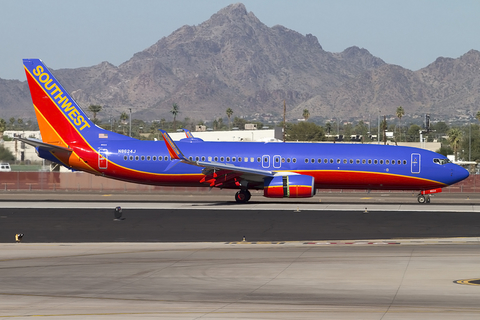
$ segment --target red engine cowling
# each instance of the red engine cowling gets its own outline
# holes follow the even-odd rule
[[[310,176],[304,175],[291,175],[287,176],[279,176],[271,178],[264,178],[264,196],[272,198],[281,198],[285,197],[292,198],[303,198],[315,196],[314,178]]]

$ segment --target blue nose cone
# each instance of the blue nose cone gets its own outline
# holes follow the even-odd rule
[[[459,166],[456,166],[458,167],[454,169],[454,173],[453,175],[454,179],[454,183],[461,181],[469,177],[469,171]]]

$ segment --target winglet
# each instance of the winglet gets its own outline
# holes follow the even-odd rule
[[[165,142],[171,158],[181,160],[188,161],[183,154],[179,149],[166,131],[164,130],[159,129],[162,135]]]

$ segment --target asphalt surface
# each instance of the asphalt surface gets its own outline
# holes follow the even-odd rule
[[[30,209],[0,208],[0,243],[14,242],[15,233],[24,233],[23,241],[32,243],[37,242],[221,242],[242,241],[244,236],[248,241],[307,241],[357,239],[423,238],[466,237],[480,237],[480,213],[467,212],[375,211],[365,213],[364,211],[318,211],[312,210],[296,212],[296,210],[249,210],[173,209],[123,209],[122,216],[123,220],[115,220],[115,211],[113,207],[108,209],[56,208]]]

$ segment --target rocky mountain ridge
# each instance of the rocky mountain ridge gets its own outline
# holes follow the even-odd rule
[[[225,116],[226,108],[234,109],[234,116],[268,113],[280,115],[283,111],[283,99],[287,102],[289,119],[301,118],[303,108],[309,109],[311,117],[368,118],[379,113],[392,115],[400,104],[410,114],[432,113],[442,117],[476,114],[480,100],[479,82],[480,52],[472,50],[458,59],[440,58],[421,70],[413,71],[394,65],[387,64],[364,49],[351,47],[337,54],[324,51],[317,38],[310,34],[305,36],[281,26],[268,27],[240,3],[224,8],[199,25],[182,27],[117,67],[107,62],[84,68],[55,70],[54,74],[85,110],[89,104],[103,104],[106,118],[110,114],[115,117],[130,107],[136,118],[146,119],[171,118],[170,109],[174,102],[180,106],[179,118],[208,119]],[[34,117],[29,93],[25,82],[0,79],[0,117]]]

